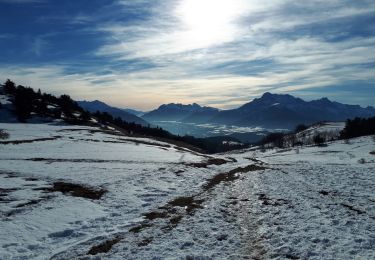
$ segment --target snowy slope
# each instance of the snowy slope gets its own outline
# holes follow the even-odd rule
[[[375,147],[372,137],[355,138],[348,143],[340,141],[330,143],[328,147],[307,147],[295,149],[272,150],[262,153],[257,149],[233,152],[209,157],[173,145],[145,138],[133,138],[108,130],[90,127],[46,124],[0,124],[0,129],[6,129],[11,136],[7,143],[0,143],[0,259],[176,259],[189,257],[221,259],[298,259],[374,259],[375,231],[375,198],[373,194],[375,155],[371,154]],[[62,182],[86,186],[96,190],[107,190],[101,198],[95,199],[50,190],[58,182]]]
[[[375,200],[374,191],[375,177],[374,173],[375,165],[375,137],[360,137],[352,140],[348,143],[338,141],[331,143],[326,147],[310,147],[269,151],[264,153],[253,151],[237,155],[241,157],[247,154],[251,158],[256,158],[262,160],[268,169],[262,174],[253,175],[236,184],[233,189],[238,196],[246,196],[249,200],[248,207],[238,209],[244,224],[243,229],[251,229],[244,232],[244,238],[248,236],[255,239],[255,245],[249,246],[252,257],[285,259],[375,259],[375,253]]]
[[[206,160],[206,157],[171,145],[144,138],[134,138],[121,136],[117,133],[88,127],[70,126],[58,126],[51,124],[0,124],[0,128],[5,129],[10,133],[11,139],[0,145],[0,187],[1,197],[0,210],[2,215],[0,225],[0,259],[25,258],[47,258],[70,247],[88,240],[101,240],[113,233],[124,232],[143,220],[141,215],[160,203],[164,203],[173,197],[191,192],[208,176],[213,175],[206,170],[187,166],[189,164]],[[96,201],[64,195],[60,193],[45,193],[41,188],[50,186],[57,181],[81,184],[108,190],[103,199]]]

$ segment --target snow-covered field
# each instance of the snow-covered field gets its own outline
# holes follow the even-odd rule
[[[375,259],[375,216],[374,175],[375,155],[369,153],[375,150],[375,144],[371,137],[358,138],[346,143],[339,141],[330,143],[328,147],[310,147],[282,150],[273,150],[262,153],[256,150],[240,151],[208,157],[173,145],[149,139],[123,136],[115,132],[91,127],[56,124],[0,124],[0,128],[10,133],[10,139],[0,144],[0,259],[172,259],[187,258],[240,259],[244,258],[315,259]],[[76,194],[71,190],[57,189],[62,184],[88,188],[94,198],[81,191]]]

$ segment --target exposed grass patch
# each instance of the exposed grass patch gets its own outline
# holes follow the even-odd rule
[[[50,141],[55,140],[61,138],[61,136],[54,136],[56,137],[46,138],[42,138],[27,140],[22,140],[6,141],[1,141],[0,144],[9,145],[7,144],[19,145],[17,144],[31,143],[35,142]]]
[[[174,216],[170,219],[170,223],[175,226],[178,225],[183,218],[181,215],[178,215]]]
[[[23,179],[26,181],[38,181],[38,179],[33,177],[28,177]]]
[[[354,206],[344,203],[341,203],[341,205],[348,209],[357,213],[358,214],[364,214],[367,212],[354,208]]]
[[[167,230],[171,230],[177,226],[185,216],[190,215],[192,216],[197,210],[203,208],[202,204],[204,203],[206,196],[203,196],[211,189],[222,182],[227,182],[232,181],[239,178],[238,173],[243,173],[251,171],[263,170],[267,168],[262,166],[252,165],[248,165],[250,166],[236,168],[228,172],[219,174],[215,176],[207,182],[207,184],[203,186],[203,190],[195,195],[178,197],[168,202],[163,206],[159,207],[158,209],[145,214],[144,215],[146,220],[139,225],[130,229],[129,232],[136,233],[140,233],[141,231],[154,225],[154,220],[159,219],[164,219],[168,222],[160,229]]]
[[[222,165],[227,163],[230,162],[224,159],[218,158],[210,158],[207,160],[202,162],[192,163],[187,164],[187,166],[198,168],[206,168],[211,165]]]
[[[137,244],[139,247],[143,247],[148,245],[154,240],[151,238],[146,238],[144,239]]]
[[[78,163],[129,163],[129,161],[123,160],[111,160],[93,159],[63,159],[45,158],[30,158],[24,160],[31,161],[39,162],[54,163],[63,163],[67,162]]]
[[[169,202],[168,201],[168,205],[175,207],[181,207],[185,208],[186,212],[190,214],[196,210],[196,209],[200,209],[203,208],[201,204],[205,201],[197,199],[196,200],[195,196],[191,196],[189,197],[179,197]]]
[[[266,168],[262,166],[254,165],[249,165],[245,167],[239,167],[232,170],[228,172],[219,174],[214,176],[214,177],[207,181],[207,183],[203,186],[204,190],[207,190],[211,189],[222,182],[230,182],[235,180],[239,178],[239,174],[238,176],[237,173],[243,173],[252,171],[265,170]]]
[[[35,205],[40,203],[40,202],[44,200],[40,199],[38,200],[32,200],[25,203],[18,204],[16,207],[17,208],[21,208],[27,206]]]
[[[123,238],[121,237],[115,237],[114,239],[108,240],[98,245],[94,246],[89,250],[87,254],[90,255],[96,255],[102,253],[106,253],[110,251],[114,245],[120,242]]]
[[[53,187],[45,189],[46,190],[50,192],[62,192],[63,194],[67,194],[75,197],[79,197],[97,200],[99,199],[108,191],[104,189],[96,189],[78,184],[67,183],[63,182],[54,182]]]
[[[141,224],[137,226],[130,229],[129,228],[129,232],[136,233],[140,233],[143,229],[153,226],[149,223],[144,222],[144,223]]]
[[[171,148],[171,145],[167,144],[163,144],[151,142],[141,140],[131,139],[117,139],[120,141],[131,142],[137,144],[142,144],[147,145],[160,147],[165,148]],[[105,142],[114,142],[112,141],[102,141]]]
[[[0,129],[0,140],[3,139],[1,140],[8,139],[10,135],[9,134],[9,133],[2,129]]]
[[[153,220],[159,218],[168,218],[168,216],[167,212],[163,212],[154,211],[144,214],[145,218],[149,220]]]
[[[268,206],[273,206],[275,207],[284,205],[288,204],[288,201],[283,199],[273,199],[269,198],[266,194],[259,194],[258,197],[259,200],[262,201],[262,204]]]

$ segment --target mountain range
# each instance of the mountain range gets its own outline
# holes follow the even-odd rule
[[[149,123],[143,119],[133,114],[134,113],[138,112],[140,111],[132,110],[127,110],[114,107],[108,105],[100,101],[97,100],[93,101],[79,101],[77,102],[81,107],[90,112],[94,113],[97,111],[110,113],[113,117],[119,117],[126,122],[139,124],[145,126],[149,125]],[[133,113],[127,112],[129,111],[133,111]]]
[[[195,103],[187,105],[170,103],[170,104],[162,105],[157,109],[147,113],[142,116],[145,120],[152,122],[161,121],[174,121],[190,123],[201,123],[206,122],[207,118],[211,118],[216,115],[219,111],[218,109],[210,107],[203,107]]]
[[[137,110],[116,108],[97,100],[92,102],[86,101],[79,101],[78,104],[88,111],[93,112],[99,111],[111,113],[114,117],[119,117],[128,122],[132,122],[143,125],[148,125],[149,122],[156,125],[160,122],[175,122],[201,124],[207,123],[209,124],[228,125],[248,127],[262,127],[270,129],[292,129],[299,124],[311,124],[321,121],[343,121],[350,118],[359,117],[370,117],[375,115],[375,108],[371,106],[365,108],[358,105],[349,105],[329,100],[328,98],[323,98],[311,101],[306,101],[288,94],[273,94],[268,92],[259,97],[237,108],[228,110],[220,110],[216,108],[205,106],[201,106],[195,103],[186,105],[172,103],[162,105],[156,109],[146,113]]]
[[[220,124],[253,127],[262,127],[274,129],[277,128],[292,129],[298,124],[311,124],[320,121],[342,121],[349,118],[360,117],[370,117],[375,115],[375,107],[369,107],[364,108],[358,105],[347,105],[324,98],[318,100],[306,101],[288,94],[273,94],[266,92],[261,97],[253,100],[236,109],[226,110],[221,110],[210,107],[203,107],[195,103],[190,105],[172,104],[163,105],[156,109],[143,115],[143,118],[150,122],[156,123],[158,121],[175,121],[189,123],[203,123]]]

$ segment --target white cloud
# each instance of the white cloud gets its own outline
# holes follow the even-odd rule
[[[210,13],[210,4],[214,13],[216,0],[184,0],[148,1],[144,0],[130,1],[121,0],[116,7],[125,12],[139,15],[147,10],[148,16],[143,19],[132,21],[112,21],[98,25],[95,31],[108,35],[107,42],[96,52],[97,56],[126,65],[129,60],[138,59],[154,66],[142,68],[125,73],[120,69],[112,69],[112,73],[104,76],[100,74],[101,70],[75,75],[66,75],[64,67],[23,68],[19,67],[0,71],[3,75],[33,86],[60,93],[71,93],[73,97],[80,99],[95,99],[100,98],[112,104],[143,109],[150,109],[167,102],[197,103],[213,105],[223,108],[233,107],[244,103],[266,91],[287,92],[291,91],[308,90],[342,84],[348,81],[360,80],[375,83],[375,67],[362,65],[375,62],[375,36],[353,36],[341,41],[331,41],[338,34],[348,34],[344,27],[332,28],[332,33],[299,33],[298,28],[302,26],[311,26],[324,23],[325,26],[336,19],[341,19],[341,25],[355,16],[365,16],[375,11],[375,5],[372,1],[322,0],[299,2],[288,0],[223,0],[209,22],[205,21],[205,15]],[[77,18],[77,23],[93,20],[83,14]],[[206,1],[198,13],[199,19],[194,20],[195,10],[200,6],[202,1]],[[269,62],[264,67],[253,72],[252,69],[264,61]],[[36,47],[35,52],[40,53]]]

